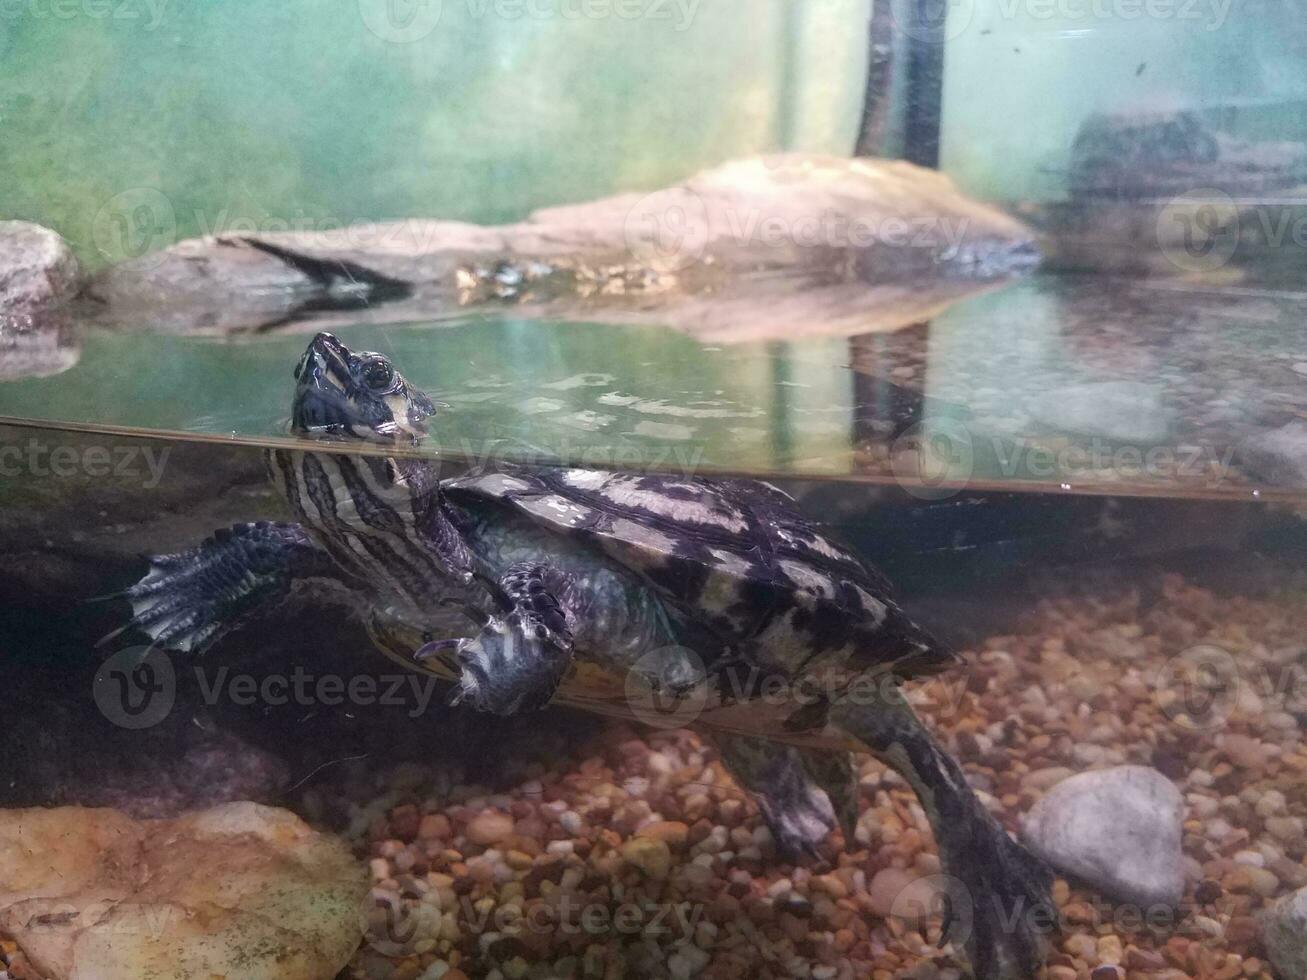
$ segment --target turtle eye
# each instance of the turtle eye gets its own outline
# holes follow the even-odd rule
[[[361,377],[365,385],[373,391],[384,391],[389,389],[394,381],[395,373],[391,364],[385,358],[375,357],[364,363],[361,373]]]

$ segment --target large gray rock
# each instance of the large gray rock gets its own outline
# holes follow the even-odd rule
[[[1252,474],[1276,486],[1301,487],[1307,484],[1307,422],[1296,419],[1280,427],[1249,436],[1238,448],[1238,459]]]
[[[1023,822],[1023,838],[1033,851],[1058,870],[1093,885],[1112,898],[1143,905],[1176,905],[1182,896],[1184,881],[1181,846],[1183,803],[1179,790],[1157,770],[1139,766],[1124,766],[1074,775],[1055,785],[1032,809]]]
[[[198,238],[106,269],[87,289],[97,318],[111,325],[212,332],[265,327],[316,329],[338,323],[444,320],[481,308],[507,308],[524,317],[664,324],[716,341],[889,330],[931,317],[955,300],[1032,268],[1037,256],[1032,231],[998,210],[963,196],[945,175],[904,162],[795,155],[734,161],[652,194],[635,193],[539,211],[520,223],[491,227],[421,218],[328,231]]]
[[[1173,412],[1163,404],[1161,386],[1136,382],[1116,381],[1066,386],[1042,396],[1035,406],[1033,413],[1036,421],[1060,431],[1080,435],[1095,436],[1117,443],[1145,444],[1162,442],[1167,439],[1173,420]]]
[[[1295,980],[1307,977],[1307,888],[1303,888],[1278,900],[1263,913],[1261,920],[1263,943],[1279,977]]]
[[[66,242],[54,231],[32,223],[21,221],[0,221],[0,310],[6,316],[44,312],[66,301],[77,288],[79,269],[76,259]]]
[[[77,361],[78,344],[64,307],[76,292],[79,280],[79,266],[70,248],[57,233],[35,224],[21,221],[0,221],[0,379],[57,374]]]

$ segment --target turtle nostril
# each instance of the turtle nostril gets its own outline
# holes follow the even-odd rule
[[[326,331],[317,333],[309,346],[309,350],[329,359],[339,358],[350,353],[344,344],[332,334]]]

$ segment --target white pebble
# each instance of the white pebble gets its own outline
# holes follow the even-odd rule
[[[1257,803],[1255,808],[1258,815],[1262,818],[1287,814],[1287,799],[1279,790],[1271,789],[1265,792]]]
[[[1220,817],[1210,820],[1205,828],[1205,836],[1211,840],[1219,842],[1232,832],[1232,828],[1227,821]]]
[[[676,980],[688,980],[698,974],[708,963],[710,959],[709,954],[693,945],[683,945],[667,961],[669,973]]]
[[[1278,840],[1287,843],[1293,843],[1302,839],[1304,835],[1304,822],[1302,818],[1289,816],[1266,817],[1265,825],[1268,832]]]
[[[727,828],[720,826],[714,826],[706,838],[693,847],[693,851],[697,853],[717,853],[723,850],[726,846],[729,838]]]
[[[1238,864],[1260,868],[1264,867],[1265,859],[1263,855],[1256,851],[1242,850],[1234,854],[1233,860]]]

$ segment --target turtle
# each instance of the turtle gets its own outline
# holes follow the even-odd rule
[[[543,466],[501,466],[442,477],[438,460],[417,450],[438,411],[430,396],[409,383],[385,354],[354,351],[325,331],[315,336],[294,368],[293,443],[265,450],[268,471],[297,521],[236,524],[185,551],[152,557],[147,574],[123,593],[133,607],[125,627],[144,631],[156,645],[197,654],[255,612],[299,593],[343,599],[360,614],[375,644],[388,656],[451,681],[454,700],[503,716],[560,704],[647,722],[665,718],[694,727],[718,747],[724,766],[756,801],[782,855],[798,860],[812,853],[838,825],[852,843],[859,789],[850,753],[869,752],[900,774],[915,791],[936,839],[945,878],[945,930],[982,980],[1034,976],[1052,926],[1049,869],[1007,833],[971,790],[960,767],[917,717],[902,689],[903,682],[950,668],[961,659],[904,614],[887,579],[803,514],[795,500],[772,484],[745,479]]]

